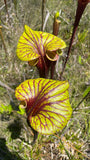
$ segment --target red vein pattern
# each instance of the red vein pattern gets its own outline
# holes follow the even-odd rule
[[[19,85],[16,89],[15,94],[18,100],[23,101],[25,101],[27,105],[26,108],[26,112],[31,125],[34,129],[40,133],[45,134],[51,134],[55,133],[55,132],[63,129],[67,123],[70,118],[72,113],[72,109],[69,102],[69,96],[68,91],[69,85],[67,81],[59,81],[48,79],[39,78],[37,79],[33,79],[27,80]]]
[[[42,57],[46,55],[48,51],[56,51],[56,50],[65,48],[66,46],[65,42],[61,39],[51,34],[44,32],[38,31],[34,31],[29,27],[26,25],[25,26],[25,30],[21,36],[18,42],[16,53],[17,51],[17,54],[18,58],[23,61],[30,61],[40,58],[38,57]],[[51,57],[51,52],[50,54],[50,58],[49,56],[49,52],[47,58],[51,60],[51,59],[54,60],[54,54],[56,55],[56,54],[55,52]],[[55,59],[56,61],[56,58]],[[34,61],[33,62],[34,64]]]

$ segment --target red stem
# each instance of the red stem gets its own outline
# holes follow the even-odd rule
[[[62,71],[60,75],[60,79],[61,79],[65,69],[67,62],[69,58],[70,53],[72,46],[75,35],[77,29],[81,18],[84,11],[86,7],[87,3],[85,4],[81,4],[79,1],[78,4],[76,14],[74,25],[73,30],[72,36],[70,42],[67,54],[64,65]]]
[[[43,31],[44,18],[44,14],[45,4],[45,0],[42,0],[42,23],[41,30]]]

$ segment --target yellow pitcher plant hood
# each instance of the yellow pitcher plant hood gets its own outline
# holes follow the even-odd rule
[[[31,28],[26,25],[25,26],[25,30],[21,36],[18,42],[16,53],[17,51],[17,54],[18,58],[23,61],[29,61],[29,64],[34,65],[36,65],[38,62],[39,58],[41,58],[45,56],[46,55],[48,59],[52,60],[53,61],[55,60],[56,62],[57,57],[55,51],[59,50],[57,49],[62,49],[66,47],[66,46],[65,42],[61,39],[51,34],[45,32],[37,31],[32,30]]]
[[[26,105],[26,109],[27,117],[29,121],[32,128],[38,132],[42,134],[51,134],[55,133],[55,132],[63,129],[66,125],[71,116],[72,112],[72,109],[69,100],[69,92],[68,94],[69,83],[66,81],[59,81],[48,79],[40,78],[36,78],[38,79],[30,79],[25,81],[19,85],[16,89],[15,94],[16,98],[22,102],[23,101],[24,101]]]

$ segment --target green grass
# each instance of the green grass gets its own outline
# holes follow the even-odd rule
[[[64,130],[53,135],[48,136],[40,135],[37,140],[35,145],[32,146],[31,143],[33,139],[33,134],[31,130],[28,126],[26,122],[26,116],[17,113],[19,104],[16,99],[14,93],[2,86],[0,86],[0,108],[3,104],[7,108],[11,102],[12,111],[9,113],[8,109],[4,109],[3,113],[0,113],[0,160],[51,160],[64,160],[66,156],[66,160],[88,160],[90,157],[89,153],[90,123],[89,116],[90,118],[90,94],[73,113],[71,119]],[[8,3],[8,9],[10,20],[10,24],[9,24],[3,0],[0,0],[0,8],[2,8],[0,11],[0,25],[2,25],[2,31],[4,38],[5,43],[7,50],[7,54],[5,52],[1,38],[0,41],[0,81],[7,85],[13,89],[26,79],[36,78],[39,77],[36,68],[31,67],[30,68],[26,62],[22,62],[17,58],[16,53],[16,48],[18,40],[22,33],[24,29],[25,24],[29,25],[32,29],[37,30],[41,30],[41,1],[37,0],[26,0],[22,2],[15,0],[12,2],[7,1]],[[71,105],[73,109],[77,106],[82,99],[85,91],[90,84],[90,39],[89,41],[90,33],[90,5],[88,5],[83,15],[79,25],[77,33],[75,37],[70,56],[65,71],[63,75],[63,80],[68,80],[70,84],[69,92]],[[63,63],[63,59],[65,58],[65,53],[67,53],[67,49],[70,41],[76,8],[76,1],[70,0],[50,0],[46,2],[45,15],[46,17],[46,11],[48,10],[50,14],[45,30],[46,31],[52,33],[52,29],[53,23],[54,13],[61,10],[61,21],[60,28],[58,36],[62,38],[66,43],[67,47],[64,51],[64,53],[61,57],[54,78],[59,80],[59,75],[61,71]],[[12,104],[12,100],[15,104]]]

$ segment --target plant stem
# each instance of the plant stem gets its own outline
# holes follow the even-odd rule
[[[61,144],[62,144],[67,155],[69,159],[70,160],[71,160],[71,156],[65,147],[61,139],[60,140]]]
[[[8,17],[8,21],[10,25],[10,19],[7,6],[7,2],[8,1],[4,0],[6,10]]]
[[[82,4],[78,1],[77,9],[76,14],[74,25],[73,30],[72,36],[70,42],[68,50],[64,64],[62,71],[60,75],[60,81],[62,78],[62,76],[66,67],[67,62],[69,58],[70,53],[72,46],[75,35],[77,29],[81,18],[83,13],[85,9],[87,4]]]
[[[59,28],[61,21],[57,19],[59,16],[59,15],[58,11],[54,16],[53,30],[53,35],[57,36],[59,31]],[[56,61],[55,62],[51,62],[51,79],[53,79],[55,69]],[[58,13],[58,15],[56,14]]]
[[[33,129],[30,124],[29,120],[27,119],[28,126],[32,129],[34,136],[33,140],[31,144],[34,145],[36,141],[36,140],[38,137],[38,132]]]
[[[77,111],[76,110],[80,105],[88,96],[90,93],[89,91],[86,96],[82,98],[82,99],[74,109],[73,111]]]
[[[45,4],[45,0],[42,0],[42,23],[41,30],[43,31],[44,19],[44,14]]]

